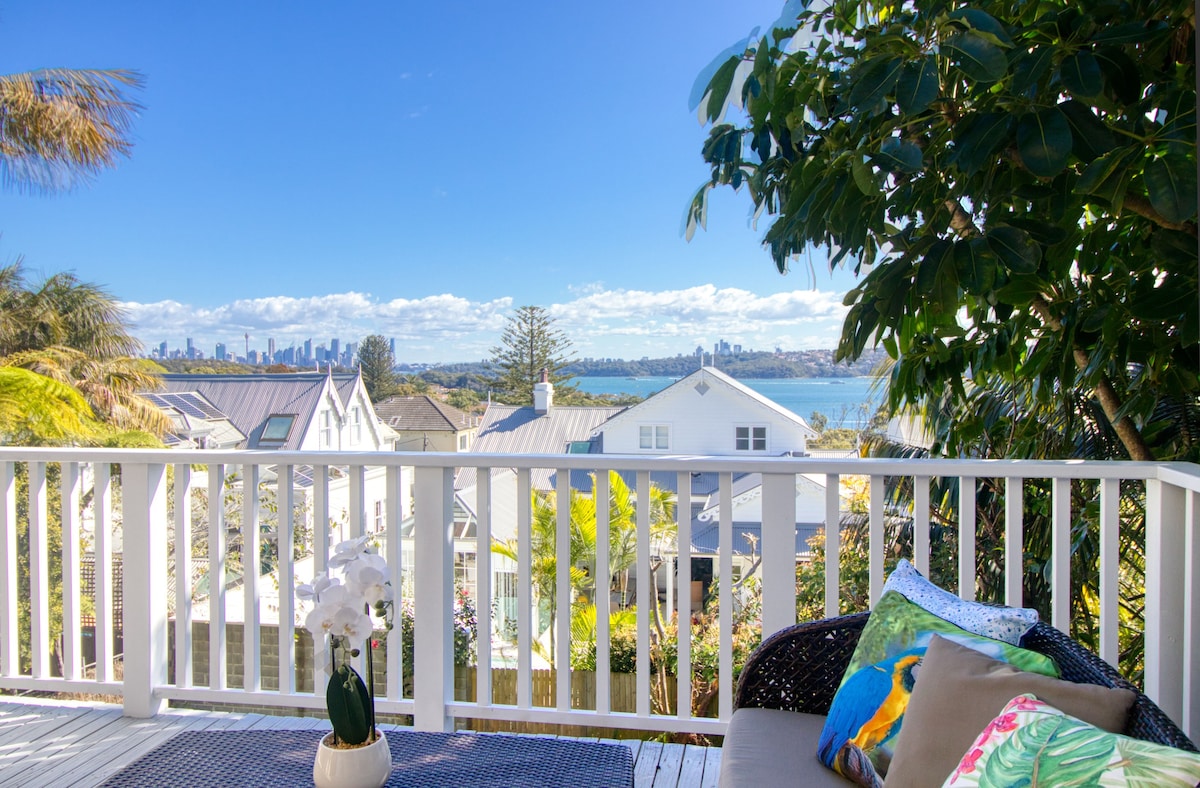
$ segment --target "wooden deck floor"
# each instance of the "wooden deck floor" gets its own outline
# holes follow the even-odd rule
[[[298,718],[171,709],[152,719],[135,719],[123,717],[119,706],[0,697],[0,786],[84,788],[97,785],[107,777],[182,730],[301,728],[328,728],[328,721],[311,718]],[[703,788],[716,785],[720,759],[720,749],[623,739],[620,743],[630,747],[635,759],[635,787],[640,788]]]

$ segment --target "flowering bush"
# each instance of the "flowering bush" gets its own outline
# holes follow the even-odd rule
[[[323,644],[325,635],[330,637],[328,654],[322,646],[314,649],[317,666],[331,673],[326,694],[327,707],[334,730],[335,743],[354,745],[375,740],[375,727],[372,648],[366,648],[369,687],[350,664],[350,660],[358,655],[374,631],[371,613],[383,620],[385,630],[392,627],[393,596],[386,561],[367,546],[367,536],[339,543],[329,561],[329,574],[322,573],[296,589],[298,599],[313,601],[314,607],[306,618],[305,625],[318,645]]]

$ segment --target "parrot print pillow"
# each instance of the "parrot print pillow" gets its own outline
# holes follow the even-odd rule
[[[973,634],[930,613],[895,591],[889,591],[882,596],[869,617],[830,709],[819,742],[817,756],[822,763],[851,781],[869,788],[881,788],[914,684],[919,678],[921,660],[934,634],[938,635],[1029,672],[1059,678],[1058,668],[1050,657],[1000,641]]]
[[[1154,786],[1158,788],[1189,788],[1200,783],[1200,755],[1102,730],[1066,714],[1026,693],[1014,698],[977,738],[943,786],[989,788],[1034,784],[1033,775],[1053,775],[1054,784],[1088,786]]]

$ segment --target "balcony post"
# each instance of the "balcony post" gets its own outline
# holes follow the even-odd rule
[[[762,561],[762,634],[763,640],[775,632],[796,623],[796,476],[791,474],[764,474],[762,478],[762,542],[760,546]]]
[[[1184,489],[1150,478],[1146,483],[1145,645],[1144,650],[1145,672],[1144,691],[1177,724],[1183,723],[1183,659],[1185,647],[1183,626],[1185,609],[1184,588],[1186,551],[1186,498]]]
[[[448,705],[453,699],[454,658],[452,627],[453,609],[453,467],[417,467],[415,480],[414,529],[415,547],[414,584],[415,588],[414,611],[414,728],[424,731],[452,731],[453,720],[448,714]]]
[[[124,715],[132,717],[152,717],[162,708],[163,700],[155,691],[167,681],[167,539],[168,527],[166,488],[166,465],[126,463],[122,466],[123,558],[124,708]]]

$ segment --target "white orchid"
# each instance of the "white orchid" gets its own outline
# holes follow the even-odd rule
[[[380,602],[392,602],[392,591],[388,576],[386,561],[380,556],[373,554],[364,554],[346,566],[346,582],[354,593],[363,597],[369,605],[373,606]]]
[[[299,599],[312,602],[314,606],[305,618],[305,625],[319,645],[327,635],[333,638],[333,646],[351,650],[361,648],[372,635],[374,628],[370,613],[382,605],[385,628],[390,628],[389,616],[393,594],[386,560],[368,547],[368,537],[360,537],[337,544],[329,561],[329,572],[316,575],[310,582],[298,586],[295,593]],[[328,667],[323,645],[316,649],[319,656],[318,665],[323,668]],[[341,577],[333,575],[340,570]]]
[[[329,566],[331,570],[337,568],[343,567],[347,564],[356,560],[363,555],[369,555],[367,548],[368,537],[364,536],[344,541],[335,546],[334,554],[329,560]]]

